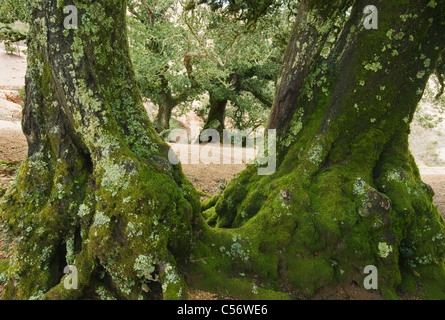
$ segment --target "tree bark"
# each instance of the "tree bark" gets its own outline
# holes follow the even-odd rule
[[[17,239],[15,250],[9,269],[5,299],[70,299],[83,297],[85,291],[95,290],[121,299],[155,298],[183,298],[185,294],[185,283],[176,266],[176,262],[187,256],[196,216],[199,211],[199,198],[179,167],[172,167],[168,160],[169,147],[161,141],[152,126],[144,109],[134,77],[129,56],[126,29],[126,1],[107,0],[81,3],[77,2],[80,24],[78,30],[66,30],[62,28],[65,15],[59,1],[43,0],[33,5],[28,47],[28,67],[26,79],[27,97],[23,115],[23,129],[28,141],[29,153],[20,170],[16,184],[6,195],[2,216]],[[65,289],[63,270],[66,265],[74,265],[78,270],[78,290]]]
[[[206,266],[198,263],[192,267],[196,272],[213,270],[217,275],[212,280],[235,286],[235,281],[220,276],[234,271],[296,289],[306,297],[311,297],[322,287],[353,282],[363,285],[365,266],[377,266],[379,277],[378,288],[385,298],[395,298],[397,289],[409,290],[415,284],[422,284],[427,297],[444,298],[445,265],[444,222],[432,200],[433,190],[421,180],[419,171],[407,145],[410,123],[427,81],[444,49],[444,37],[445,5],[434,2],[428,5],[421,1],[397,2],[373,1],[379,12],[379,29],[365,29],[363,11],[370,1],[301,1],[282,71],[268,128],[277,130],[277,171],[271,176],[258,176],[256,166],[250,166],[233,181],[219,198],[215,206],[204,213],[213,229],[205,229],[202,239],[216,244],[214,252],[201,243],[194,251],[195,260],[205,257],[219,257],[206,260]],[[327,40],[335,21],[341,21],[350,5],[352,10],[340,36],[326,59],[319,54],[328,46]],[[210,280],[206,279],[201,285],[209,286]],[[233,260],[225,259],[226,252]]]

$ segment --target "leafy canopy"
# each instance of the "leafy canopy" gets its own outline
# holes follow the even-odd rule
[[[227,114],[237,128],[256,127],[264,123],[273,100],[276,79],[280,70],[292,23],[291,15],[288,8],[282,7],[269,13],[265,12],[257,17],[254,24],[250,24],[236,15],[226,7],[214,4],[193,4],[189,1],[171,0],[155,1],[149,0],[130,1],[129,35],[137,78],[142,94],[158,105],[166,102],[166,97],[177,101],[183,111],[191,110],[193,100],[205,100],[204,96],[211,95],[213,99],[230,101],[230,107]],[[208,111],[206,107],[196,111],[204,117]]]

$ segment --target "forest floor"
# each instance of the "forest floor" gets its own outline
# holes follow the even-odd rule
[[[0,196],[7,187],[11,185],[17,169],[26,156],[27,150],[27,143],[21,129],[21,118],[23,101],[21,101],[18,90],[24,87],[24,78],[26,71],[26,56],[9,55],[4,52],[3,45],[0,44]],[[430,167],[425,164],[429,158],[424,155],[434,158],[436,164],[442,160],[436,158],[445,156],[444,148],[445,143],[440,131],[428,132],[420,128],[416,128],[414,137],[410,138],[413,153],[416,158],[423,180],[432,187],[436,194],[434,200],[441,213],[445,218],[445,167]],[[245,164],[223,164],[219,165],[213,164],[208,165],[202,164],[183,164],[183,171],[196,188],[209,195],[217,195],[235,175],[245,168]],[[341,287],[328,290],[323,290],[315,297],[321,299],[377,299],[382,298],[377,294],[373,294],[361,289],[357,286],[352,285],[348,287]],[[0,260],[9,258],[11,245],[6,234],[4,234],[0,224]],[[225,298],[231,298],[191,289],[189,293],[190,299],[209,300]],[[197,118],[190,117],[177,118],[181,121],[195,121]],[[3,293],[3,287],[0,278],[0,300]],[[430,139],[435,141],[424,141]],[[426,150],[424,146],[429,146]]]

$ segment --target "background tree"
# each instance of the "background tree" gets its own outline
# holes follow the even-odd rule
[[[0,21],[4,23],[12,23],[16,21],[29,22],[29,15],[28,0],[0,0]]]
[[[142,1],[132,3],[130,9],[133,18],[130,23],[130,36],[132,47],[132,54],[137,76],[143,95],[151,99],[159,108],[155,126],[160,131],[168,129],[172,110],[181,103],[186,106],[182,109],[188,112],[190,103],[205,94],[209,95],[208,104],[197,112],[206,121],[205,128],[214,127],[221,132],[224,127],[225,113],[227,105],[234,107],[240,124],[248,118],[259,118],[258,106],[263,112],[261,118],[265,119],[273,100],[274,85],[285,49],[286,35],[289,31],[290,23],[285,23],[285,13],[278,15],[270,14],[259,19],[253,28],[247,29],[243,21],[223,10],[213,11],[207,6],[187,7],[179,1],[156,2]],[[256,117],[240,116],[250,112],[255,113]],[[254,104],[246,103],[248,99]]]
[[[271,106],[275,84],[285,48],[282,38],[287,38],[290,24],[288,12],[278,10],[263,16],[249,26],[246,21],[233,14],[230,10],[223,9],[211,10],[205,6],[192,7],[183,13],[185,14],[184,20],[190,31],[197,41],[198,50],[205,53],[207,58],[197,61],[195,69],[196,79],[209,95],[208,105],[200,113],[205,115],[204,129],[212,128],[217,130],[222,140],[225,123],[225,116],[227,109],[231,107],[233,113],[248,114],[245,118],[238,116],[238,121],[233,123],[237,129],[244,125],[245,120],[254,118],[251,113],[259,114],[258,110],[262,110],[264,115],[259,118],[264,120],[268,110]],[[254,103],[249,104],[246,100]]]
[[[13,27],[12,24],[17,21],[27,22],[29,17],[27,4],[25,0],[20,0],[16,1],[10,0],[0,0],[0,41],[4,42],[6,51],[12,53],[17,50],[13,47],[14,42],[16,45],[18,42],[26,39],[26,32]]]
[[[144,97],[150,98],[159,108],[154,125],[158,132],[169,129],[169,124],[173,109],[180,104],[187,101],[191,102],[197,93],[197,84],[193,79],[191,74],[193,70],[190,60],[193,55],[187,47],[187,31],[180,21],[180,14],[176,11],[180,6],[178,1],[147,1],[130,1],[129,9],[131,13],[129,20],[131,51],[139,86]]]

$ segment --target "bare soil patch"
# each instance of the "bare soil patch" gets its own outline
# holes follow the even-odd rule
[[[434,201],[442,215],[445,219],[445,174],[430,174],[426,173],[421,175],[424,182],[430,185],[433,189],[435,193]]]

